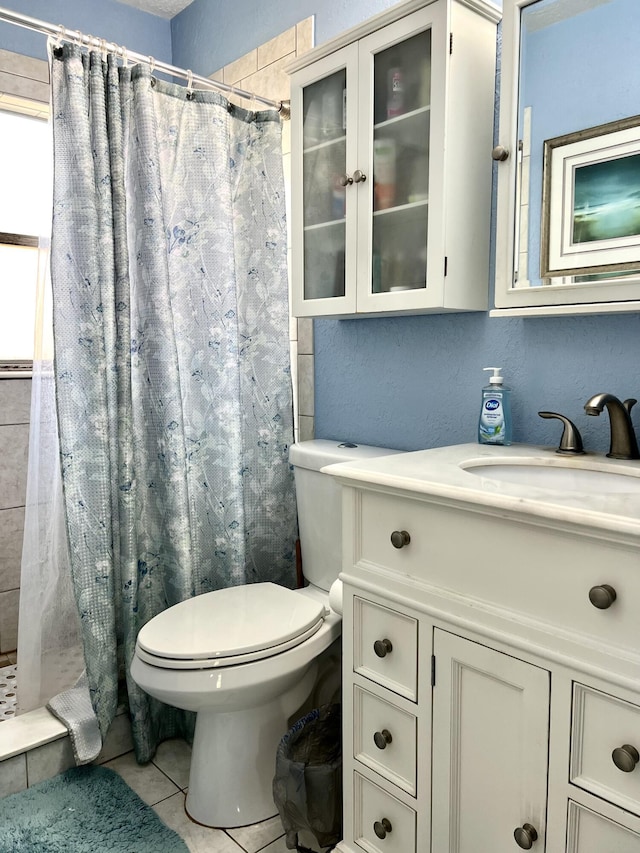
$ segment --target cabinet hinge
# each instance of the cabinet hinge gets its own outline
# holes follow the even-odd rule
[[[435,655],[431,655],[431,687],[435,686],[436,680],[436,660]]]
[[[448,266],[448,258],[449,257],[445,256],[444,261],[444,274],[445,278],[447,276]]]
[[[453,34],[454,33],[450,32],[449,37],[449,54],[451,55],[453,51]]]

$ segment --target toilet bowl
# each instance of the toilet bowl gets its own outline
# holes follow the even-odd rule
[[[341,634],[341,617],[329,608],[329,588],[340,572],[340,495],[332,478],[319,472],[321,467],[333,462],[396,452],[379,448],[344,446],[330,441],[312,441],[292,446],[290,457],[295,469],[303,569],[309,585],[295,591],[268,582],[233,587],[196,596],[163,611],[139,630],[131,671],[132,678],[148,694],[172,706],[197,712],[186,809],[192,819],[207,826],[232,828],[262,821],[278,812],[271,795],[277,745],[289,727],[289,720],[311,694],[317,678],[318,658]]]
[[[207,826],[232,827],[258,822],[272,816],[276,812],[271,790],[277,743],[287,730],[289,717],[302,705],[316,682],[317,658],[341,633],[341,617],[328,610],[328,595],[305,588],[296,592],[268,583],[231,588],[198,596],[163,612],[140,631],[131,670],[132,677],[147,693],[172,706],[197,712],[186,809],[192,819]],[[237,640],[241,626],[254,635],[243,648]],[[224,637],[232,613],[239,630]],[[266,639],[257,641],[255,625],[260,623]],[[206,629],[211,628],[211,637],[205,640]],[[265,626],[265,606],[270,624]],[[200,619],[206,608],[208,619]],[[181,635],[182,642],[171,642]]]

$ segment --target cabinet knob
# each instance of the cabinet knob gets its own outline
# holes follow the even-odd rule
[[[506,161],[509,156],[509,150],[503,146],[498,145],[492,149],[492,159],[496,161]]]
[[[376,821],[373,826],[374,831],[376,835],[379,839],[384,839],[389,832],[390,834],[392,830],[392,826],[390,822],[387,818],[382,818],[382,821]]]
[[[626,744],[621,747],[615,748],[612,753],[612,760],[617,768],[624,772],[633,772],[640,759],[640,755],[637,749],[630,744]]]
[[[615,589],[611,586],[607,584],[603,584],[592,587],[589,591],[589,599],[593,606],[599,609],[607,609],[613,604],[617,596]]]
[[[340,176],[339,181],[339,182],[342,187],[346,187],[348,185],[353,184],[353,178],[347,174]]]
[[[366,175],[359,169],[355,171],[353,175],[353,179],[354,183],[366,182]]]
[[[375,654],[380,658],[384,658],[388,654],[392,652],[393,648],[392,644],[390,640],[386,638],[382,640],[376,640],[373,646]]]
[[[531,849],[538,836],[536,829],[530,823],[526,823],[521,827],[517,827],[514,831],[514,838],[516,842],[521,849]]]
[[[384,730],[375,732],[373,737],[376,747],[380,749],[380,750],[384,750],[388,744],[392,743],[392,734],[386,729],[382,729]]]
[[[404,547],[410,543],[410,536],[408,532],[403,530],[404,531],[393,531],[390,538],[392,544],[395,548],[400,549]]]

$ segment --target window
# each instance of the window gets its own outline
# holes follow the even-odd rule
[[[30,114],[2,109],[4,103],[0,100],[0,370],[30,370],[33,356],[35,310],[39,255],[39,237],[49,238],[51,229],[52,191],[52,164],[50,128],[47,122]],[[22,106],[13,98],[11,109],[16,110]],[[28,102],[23,102],[25,111],[31,109]],[[38,105],[39,113],[43,112],[42,105]]]

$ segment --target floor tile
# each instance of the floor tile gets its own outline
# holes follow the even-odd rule
[[[283,836],[284,832],[279,815],[270,819],[254,825],[226,830],[229,835],[248,853],[256,853],[264,848],[276,839]]]
[[[142,765],[138,764],[132,752],[105,763],[104,766],[116,771],[131,788],[149,805],[153,805],[179,792],[179,788],[156,767],[152,764]]]
[[[245,853],[242,847],[237,844],[222,830],[204,827],[191,821],[187,816],[184,810],[184,794],[180,792],[154,806],[154,810],[164,822],[181,836],[191,853]]]
[[[290,849],[286,847],[285,837],[283,836],[260,850],[260,853],[291,853]]]
[[[162,742],[159,746],[152,762],[180,788],[184,790],[188,786],[191,755],[191,748],[183,739],[173,739]]]

